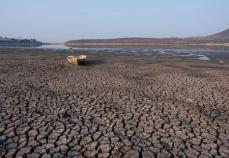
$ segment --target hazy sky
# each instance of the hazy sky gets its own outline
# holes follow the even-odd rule
[[[136,37],[171,37],[198,36],[211,34],[229,28],[229,0],[0,0],[0,36],[23,38],[35,38],[44,42],[61,42],[73,39],[98,38]]]

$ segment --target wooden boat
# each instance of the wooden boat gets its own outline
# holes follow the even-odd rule
[[[78,56],[67,56],[67,60],[69,64],[71,64],[76,65],[76,64],[80,65],[84,65],[86,62],[86,57],[87,59],[86,55],[80,55]]]

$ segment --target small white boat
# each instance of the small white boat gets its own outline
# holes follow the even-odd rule
[[[87,56],[85,55],[81,55],[77,56],[67,56],[67,59],[68,63],[72,64],[76,64],[81,65],[85,64]]]

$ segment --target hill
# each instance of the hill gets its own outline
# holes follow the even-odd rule
[[[211,44],[216,45],[222,45],[225,43],[229,43],[229,29],[213,35],[202,37],[197,37],[177,38],[127,38],[107,39],[90,39],[74,40],[68,41],[64,43],[68,46],[105,46],[109,45],[114,46],[120,46],[124,45],[133,46],[146,46],[144,45],[151,46],[162,46],[166,45],[173,46],[177,46],[192,45],[190,46],[197,45],[207,45]]]
[[[213,38],[229,38],[229,29],[225,30],[221,32],[208,36],[208,37]]]

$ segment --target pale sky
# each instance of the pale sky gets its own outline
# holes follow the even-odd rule
[[[63,42],[74,39],[103,38],[137,37],[177,37],[198,36],[202,36],[218,32],[223,30],[229,28],[229,0],[0,0],[0,17],[1,21],[0,26],[0,36],[20,38],[35,38],[44,42]]]

